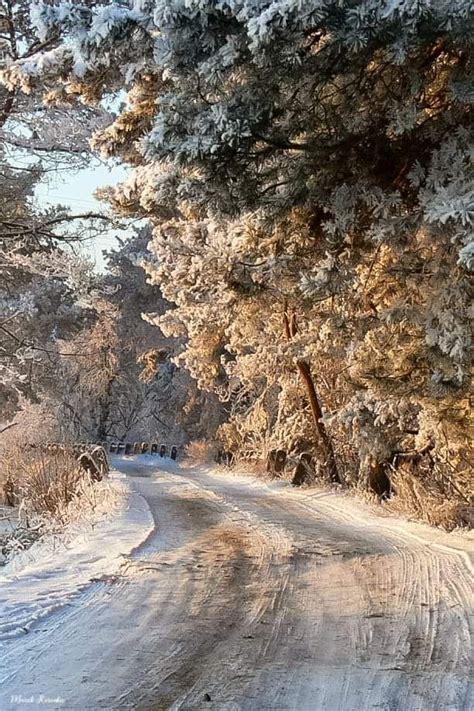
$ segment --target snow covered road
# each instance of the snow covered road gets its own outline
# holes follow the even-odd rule
[[[297,491],[280,482],[266,484],[253,479],[208,471],[204,468],[163,470],[124,458],[117,466],[128,473],[136,491],[146,499],[156,524],[146,541],[125,559],[118,573],[95,581],[21,637],[7,640],[2,647],[0,709],[52,708],[65,709],[246,709],[352,711],[367,709],[469,711],[474,708],[474,684],[470,672],[472,648],[472,537],[449,534],[384,516],[341,495],[315,491]]]

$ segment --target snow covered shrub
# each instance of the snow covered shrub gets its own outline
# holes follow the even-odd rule
[[[64,517],[64,510],[78,492],[80,483],[85,473],[80,467],[75,456],[66,452],[45,453],[34,449],[30,454],[27,450],[23,458],[17,480],[18,492],[25,513],[39,514],[60,520]]]
[[[443,527],[447,530],[452,530],[458,527],[474,527],[474,503],[472,495],[472,476],[467,468],[463,476],[448,477],[439,466],[434,465],[425,457],[425,461],[417,462],[416,472],[413,471],[414,464],[410,462],[399,467],[392,473],[392,482],[396,495],[387,504],[389,509],[423,520],[432,525]]]
[[[1,463],[3,483],[11,482],[15,506],[20,507],[23,518],[26,520],[30,517],[42,517],[62,523],[68,518],[67,510],[72,501],[83,496],[90,486],[94,486],[92,480],[79,464],[77,458],[72,452],[64,451],[49,452],[35,446],[28,445],[22,447],[18,446],[3,454]]]
[[[23,450],[18,444],[11,444],[7,449],[4,445],[0,449],[0,482],[2,501],[6,506],[18,506],[19,502],[18,489],[19,474],[23,461]]]
[[[54,452],[43,452],[40,447],[18,446],[1,455],[2,482],[11,481],[15,508],[11,517],[15,522],[0,538],[2,556],[7,560],[16,553],[29,547],[39,538],[45,534],[62,534],[68,525],[78,523],[92,523],[100,516],[109,514],[117,504],[118,490],[107,481],[94,481],[79,465],[76,457],[71,453],[62,451]]]
[[[69,455],[44,453],[34,447],[17,445],[3,451],[1,456],[2,486],[5,502],[14,508],[14,516],[15,524],[2,536],[1,551],[3,558],[7,560],[16,553],[29,547],[48,530],[54,529],[65,524],[67,508],[78,491],[81,475],[76,459]]]

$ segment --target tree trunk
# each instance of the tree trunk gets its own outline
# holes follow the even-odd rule
[[[338,483],[342,483],[339,475],[334,451],[332,443],[322,419],[323,415],[315,387],[309,364],[304,361],[298,361],[297,364],[298,371],[307,391],[315,430],[323,446],[325,453],[330,477],[333,482]]]
[[[306,389],[308,396],[312,415],[314,428],[317,436],[323,446],[326,458],[326,462],[331,480],[335,483],[342,483],[338,470],[333,446],[323,421],[322,420],[323,414],[315,386],[309,363],[305,361],[297,361],[296,365],[301,379]],[[285,334],[289,341],[297,334],[297,327],[295,313],[290,318],[285,307],[284,318]]]
[[[6,98],[5,102],[0,112],[0,128],[2,128],[10,117],[12,113],[14,106],[16,95],[16,90],[14,91],[9,91]]]
[[[106,441],[108,431],[108,427],[107,427],[110,415],[112,387],[116,378],[114,376],[108,379],[105,395],[100,402],[100,408],[99,421],[97,431],[97,438],[100,443]]]

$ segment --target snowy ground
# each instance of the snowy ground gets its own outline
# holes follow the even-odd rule
[[[17,509],[4,505],[0,504],[0,547],[2,547],[17,526],[18,520],[18,513]],[[0,566],[3,565],[5,558],[0,551]]]
[[[0,569],[0,650],[7,649],[6,641],[13,637],[22,637],[30,632],[38,621],[64,605],[74,604],[74,598],[94,580],[112,575],[118,571],[127,555],[144,540],[153,528],[153,520],[147,504],[140,495],[132,491],[126,477],[118,472],[113,472],[106,485],[106,495],[113,512],[106,514],[107,501],[94,513],[90,513],[86,519],[68,527],[60,534],[46,535],[25,551],[15,555],[9,563]]]
[[[385,515],[341,495],[313,490],[298,491],[281,482],[269,483],[200,468],[182,469],[150,457],[116,459],[136,493],[145,499],[154,517],[154,529],[139,548],[119,559],[119,550],[131,549],[133,534],[123,546],[128,518],[101,535],[101,546],[95,550],[105,559],[96,563],[95,582],[77,585],[68,602],[30,626],[28,634],[4,639],[0,667],[0,709],[50,708],[75,709],[240,709],[352,711],[370,709],[393,711],[470,711],[474,706],[474,684],[469,674],[473,623],[472,594],[473,536],[444,533]],[[25,584],[21,576],[9,581],[11,600],[18,601]],[[115,547],[115,572],[100,573],[110,547]],[[32,590],[45,571],[44,565],[29,573]],[[65,575],[52,564],[49,577]],[[66,556],[78,555],[75,545]]]

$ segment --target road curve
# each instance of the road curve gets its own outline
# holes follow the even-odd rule
[[[135,488],[146,498],[155,520],[154,532],[127,560],[118,575],[91,585],[72,605],[43,622],[41,640],[33,635],[24,649],[24,665],[14,680],[23,695],[44,695],[52,700],[48,708],[77,709],[188,709],[352,711],[370,709],[393,711],[471,711],[474,707],[474,684],[470,673],[472,629],[472,567],[462,539],[372,513],[341,496],[296,491],[286,486],[208,472],[204,468],[161,471],[122,458],[117,465],[133,479]],[[451,542],[460,539],[459,551]]]

